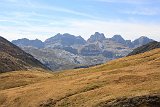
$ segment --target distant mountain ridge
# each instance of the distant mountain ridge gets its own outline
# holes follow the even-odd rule
[[[131,42],[131,40],[124,40],[121,35],[115,35],[110,39],[112,40],[125,45],[126,46],[130,47],[131,48],[135,48],[146,44],[150,42],[154,41],[154,40],[144,36],[139,37],[139,38],[134,40],[134,41]]]
[[[123,57],[129,54],[132,50],[138,46],[141,46],[149,42],[153,41],[153,40],[143,36],[133,41],[129,40],[125,40],[121,35],[115,35],[111,38],[106,38],[104,34],[103,33],[95,32],[95,34],[91,35],[89,39],[87,41],[80,36],[78,36],[72,35],[67,33],[63,34],[58,33],[58,34],[52,37],[47,39],[44,42],[40,41],[41,45],[37,47],[37,44],[40,43],[36,40],[27,40],[25,39],[15,40],[11,42],[13,43],[20,47],[25,51],[32,55],[44,64],[51,68],[52,70],[67,69],[77,68],[80,66],[90,66],[100,64],[110,60]],[[37,42],[37,43],[35,46],[35,42]],[[38,53],[42,53],[43,54],[38,54]],[[60,55],[63,54],[63,56]],[[33,49],[36,48],[38,49]]]
[[[135,48],[136,47],[137,47],[147,44],[147,43],[155,41],[156,40],[150,39],[149,38],[145,36],[141,36],[141,37],[137,39],[132,42]]]
[[[25,70],[33,68],[49,69],[48,70],[50,69],[48,68],[36,59],[31,55],[25,52],[18,47],[7,40],[0,36],[0,72],[5,72],[19,70]]]
[[[60,34],[60,33],[50,38],[47,39],[47,41],[46,39],[44,43],[46,47],[67,47],[73,45],[83,45],[87,42],[80,36],[77,36],[77,37],[73,35],[67,33],[63,34]]]
[[[34,40],[30,40],[26,38],[22,38],[24,39],[13,40],[12,43],[16,45],[21,47],[26,46],[31,46],[39,48],[44,48],[44,43],[40,40],[36,39]]]
[[[135,48],[139,46],[141,46],[150,42],[154,41],[154,40],[149,38],[145,36],[142,36],[138,38],[133,41],[129,40],[125,40],[121,35],[115,35],[111,38],[106,38],[103,33],[95,32],[95,34],[91,35],[89,39],[87,41],[80,36],[78,36],[72,35],[67,33],[63,34],[58,33],[58,34],[52,37],[47,39],[43,42],[42,41],[37,39],[35,40],[30,40],[26,38],[15,40],[12,41],[12,43],[18,46],[22,47],[26,46],[30,46],[38,48],[42,48],[47,47],[56,48],[54,47],[58,48],[71,47],[75,45],[80,45],[78,46],[84,45],[90,43],[98,42],[102,42],[107,39],[111,40],[129,47],[131,48]]]

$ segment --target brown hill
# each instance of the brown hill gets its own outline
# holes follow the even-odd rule
[[[0,75],[0,106],[5,107],[159,107],[160,103],[160,49],[156,49],[145,53],[127,57],[118,59],[99,66],[89,68],[85,69],[72,70],[54,73],[51,74],[42,72],[35,71],[19,72],[20,71],[5,73]]]
[[[25,70],[33,68],[36,68],[49,69],[46,67],[40,62],[34,58],[34,57],[27,53],[22,50],[18,47],[13,44],[5,39],[1,37],[0,38],[0,72],[14,71],[17,70]]]

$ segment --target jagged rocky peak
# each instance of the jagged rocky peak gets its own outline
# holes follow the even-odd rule
[[[135,46],[133,45],[131,40],[126,40],[125,43],[125,45],[129,47],[129,48],[133,48]]]
[[[82,45],[86,43],[86,42],[82,37],[78,36],[78,37],[67,33],[63,34],[58,33],[58,34],[50,38],[45,41],[45,45],[52,45],[56,43],[57,44],[64,46],[69,46],[77,44],[81,44]]]
[[[84,39],[80,36],[77,36],[77,39]]]
[[[91,36],[87,41],[91,43],[94,42],[100,41],[100,42],[106,39],[103,33],[96,32],[94,33],[96,34],[92,35]]]
[[[141,36],[141,37],[137,39],[132,42],[135,47],[138,47],[146,44],[155,40],[151,39],[149,39],[149,38],[145,36]]]
[[[33,47],[40,48],[44,48],[44,44],[41,40],[37,39],[33,40],[30,40],[26,38],[21,38],[23,39],[13,40],[12,43],[20,47],[30,46]]]
[[[126,42],[121,35],[115,35],[111,38],[114,42],[115,40],[118,44],[119,43],[125,44]]]

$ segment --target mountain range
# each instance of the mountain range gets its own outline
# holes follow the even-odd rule
[[[37,39],[35,40],[30,40],[26,38],[19,39],[17,40],[13,40],[12,43],[21,47],[26,46],[30,46],[38,48],[42,48],[47,47],[53,48],[57,47],[55,48],[71,47],[75,45],[85,45],[89,43],[100,42],[102,42],[108,39],[108,40],[118,42],[116,43],[120,43],[129,47],[134,48],[140,46],[141,46],[148,43],[152,41],[154,41],[154,40],[149,38],[145,36],[141,36],[141,37],[136,39],[133,41],[129,40],[125,40],[121,35],[115,35],[111,38],[106,38],[104,34],[103,33],[95,32],[95,34],[91,35],[89,39],[87,41],[80,36],[78,36],[72,35],[67,33],[63,34],[58,33],[58,34],[52,37],[47,39],[43,42],[42,41]]]
[[[111,38],[106,38],[103,33],[95,32],[95,34],[91,35],[89,39],[87,40],[84,39],[80,36],[75,36],[67,33],[63,34],[58,34],[52,37],[47,39],[43,42],[37,39],[35,40],[30,40],[25,38],[16,40],[13,40],[12,43],[18,46],[24,50],[26,52],[32,55],[40,61],[45,65],[49,67],[50,69],[55,70],[74,69],[72,68],[86,67],[104,63],[107,61],[122,57],[127,55],[135,48],[141,46],[150,42],[155,41],[147,37],[143,36],[133,41],[129,40],[125,40],[121,35],[115,35]]]

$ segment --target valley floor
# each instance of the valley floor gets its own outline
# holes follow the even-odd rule
[[[118,60],[111,61],[106,64],[101,65],[85,69],[69,70],[61,72],[53,73],[48,73],[50,72],[31,70],[33,71],[18,71],[0,74],[0,107],[121,107],[124,105],[123,107],[159,107],[160,103],[160,49],[156,49],[146,53],[128,57],[118,59]]]

